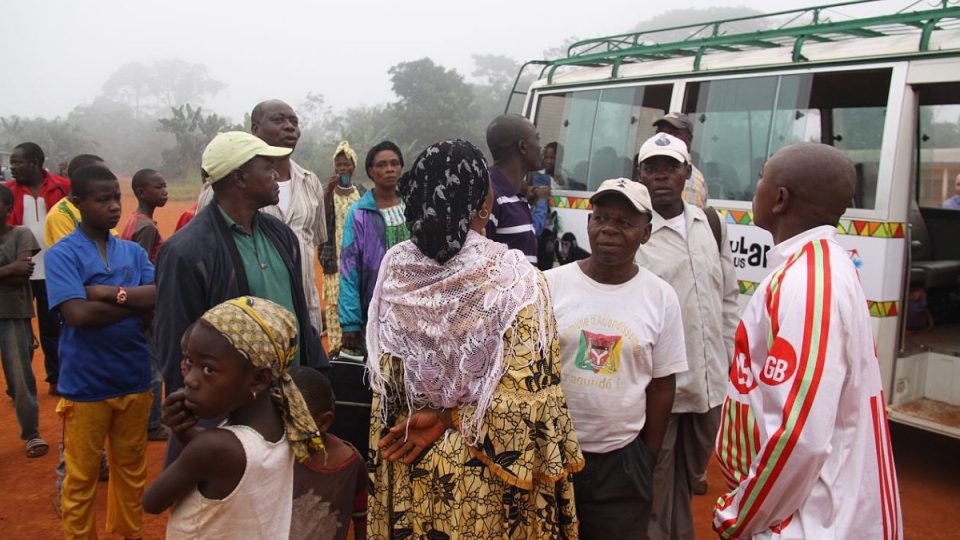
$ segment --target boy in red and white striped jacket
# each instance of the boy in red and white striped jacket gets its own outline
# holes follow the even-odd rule
[[[745,311],[736,333],[734,359],[717,442],[717,455],[731,490],[718,500],[712,524],[721,538],[902,538],[900,503],[879,369],[866,302],[856,269],[845,250],[836,242],[836,224],[854,195],[856,173],[852,162],[841,151],[823,144],[798,144],[781,149],[764,166],[753,202],[755,224],[771,232],[776,245],[769,256],[775,270],[761,283]]]

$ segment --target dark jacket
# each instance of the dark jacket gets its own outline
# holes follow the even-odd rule
[[[215,201],[202,210],[182,229],[165,242],[159,252],[156,277],[157,297],[154,325],[158,357],[168,392],[181,388],[183,384],[180,369],[182,354],[180,341],[185,330],[207,310],[227,300],[250,294],[247,278],[232,234]],[[265,213],[259,213],[258,225],[277,249],[289,272],[300,336],[301,363],[312,367],[327,368],[329,364],[318,334],[311,326],[302,283],[299,245],[296,236],[283,222]]]

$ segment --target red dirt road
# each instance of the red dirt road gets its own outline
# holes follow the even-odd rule
[[[39,459],[25,458],[11,402],[0,394],[0,497],[0,538],[15,540],[50,539],[62,537],[60,522],[54,512],[54,468],[56,464],[60,424],[55,412],[56,398],[47,394],[41,353],[37,350],[33,362],[34,372],[38,380],[41,434],[51,446],[50,452]],[[900,482],[906,539],[957,539],[960,522],[960,441],[893,424],[892,428],[895,456]],[[712,505],[720,493],[721,477],[716,463],[712,461],[709,472],[710,490],[707,495],[695,497],[694,504],[698,538],[714,538],[710,525]],[[192,201],[170,201],[166,207],[158,210],[157,217],[162,234],[169,236],[178,216]],[[153,442],[148,445],[148,483],[159,473],[165,443]],[[144,539],[164,538],[166,516],[147,516],[144,520]],[[109,537],[104,534],[106,484],[98,484],[97,521],[101,537]],[[124,197],[124,220],[133,208],[132,198]]]

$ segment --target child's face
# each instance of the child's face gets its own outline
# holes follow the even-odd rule
[[[107,230],[115,228],[119,222],[121,210],[121,191],[117,180],[104,179],[91,182],[89,194],[82,198],[74,196],[72,200],[81,214],[81,221],[88,226],[100,230]]]
[[[181,371],[185,387],[186,407],[197,416],[204,419],[220,417],[239,408],[252,400],[252,392],[256,391],[256,371],[244,357],[220,334],[204,323],[197,323],[182,341],[184,356],[181,362]]]
[[[137,195],[140,200],[154,207],[163,207],[166,203],[168,198],[167,189],[167,185],[164,178],[160,174],[155,174],[148,178],[145,187],[140,189]]]

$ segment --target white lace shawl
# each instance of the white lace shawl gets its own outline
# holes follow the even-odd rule
[[[386,253],[369,308],[367,333],[368,367],[373,391],[384,397],[388,383],[380,370],[380,356],[387,352],[402,360],[406,400],[410,411],[426,407],[443,408],[476,406],[473,415],[461,414],[460,432],[471,445],[478,441],[484,416],[492,401],[493,394],[507,368],[504,355],[512,355],[521,336],[514,335],[510,343],[504,343],[504,334],[524,307],[536,304],[534,325],[541,334],[533,336],[535,353],[543,353],[546,346],[547,312],[546,291],[541,291],[539,272],[520,253],[471,231],[461,252],[443,266],[426,256],[410,241],[401,242]],[[385,398],[380,412],[386,421]]]

